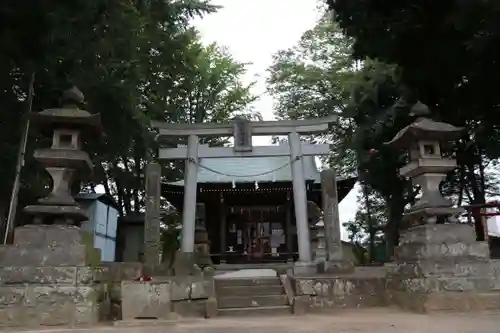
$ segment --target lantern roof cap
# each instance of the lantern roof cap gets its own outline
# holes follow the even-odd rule
[[[448,123],[440,122],[427,118],[418,118],[418,119],[398,132],[393,139],[385,143],[385,145],[398,149],[408,148],[418,141],[437,141],[441,142],[454,140],[460,137],[464,131],[464,127],[457,127]]]

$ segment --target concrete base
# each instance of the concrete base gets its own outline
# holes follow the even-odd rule
[[[419,313],[448,312],[479,312],[498,311],[500,308],[500,293],[492,292],[487,293],[475,292],[446,292],[426,294],[421,294],[399,291],[392,291],[390,294],[390,302],[400,307],[401,309]]]
[[[202,270],[196,263],[196,253],[190,253],[186,252],[178,251],[175,257],[175,261],[173,266],[174,276],[185,276],[194,275],[196,276],[201,275]]]
[[[354,272],[355,268],[354,264],[352,262],[344,261],[326,261],[322,263],[322,265],[318,267],[318,273],[333,274],[343,274],[350,273]]]
[[[294,301],[294,311],[301,312],[303,308],[310,312],[322,312],[345,308],[352,309],[374,307],[383,307],[388,305],[386,301],[386,283],[385,276],[379,274],[378,269],[373,269],[371,273],[367,269],[360,273],[332,276],[320,275],[305,277],[295,276],[291,278],[296,295]]]
[[[209,297],[205,302],[205,318],[212,318],[217,316],[218,312],[218,306],[217,299],[214,297]]]
[[[161,319],[166,320],[170,319],[171,305],[171,288],[169,282],[158,283],[127,281],[123,281],[121,286],[122,296],[122,320],[149,319]]]
[[[316,274],[317,274],[318,270],[317,264],[313,262],[295,262],[292,269],[292,272],[294,276],[310,276]]]
[[[296,315],[303,315],[309,312],[310,304],[310,297],[306,295],[301,295],[299,296],[295,296],[293,301],[292,310],[293,314]]]
[[[215,279],[241,278],[249,278],[270,277],[275,277],[277,276],[277,272],[275,270],[271,269],[243,269],[235,271],[221,274],[220,274],[215,277]]]

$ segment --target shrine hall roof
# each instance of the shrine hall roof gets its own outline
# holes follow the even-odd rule
[[[275,157],[241,157],[219,158],[203,158],[199,160],[198,175],[198,183],[231,183],[234,181],[239,183],[246,182],[292,182],[290,159],[288,156],[277,156]],[[314,156],[303,156],[305,179],[316,183],[320,183],[320,173],[317,167]],[[169,184],[173,185],[184,186],[184,181],[180,180]]]

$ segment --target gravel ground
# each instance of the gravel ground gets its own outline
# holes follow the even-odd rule
[[[300,317],[272,317],[218,318],[209,320],[197,319],[176,324],[156,325],[147,325],[137,326],[131,323],[127,328],[122,325],[118,327],[102,326],[89,329],[49,329],[26,331],[24,333],[31,332],[62,333],[68,332],[77,333],[160,333],[166,332],[173,333],[288,333],[310,332],[323,333],[411,333],[415,332],[424,333],[500,333],[500,314],[459,314],[421,315],[405,313],[387,309],[381,310],[376,310],[360,310],[340,311],[332,314],[318,315],[308,315]],[[14,332],[5,328],[4,332]]]

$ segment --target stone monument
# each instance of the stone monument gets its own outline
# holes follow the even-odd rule
[[[343,259],[339,214],[336,181],[336,172],[332,169],[326,169],[321,172],[322,205],[323,213],[322,217],[324,237],[326,253],[325,262],[318,264],[318,273],[328,273],[332,274],[351,273],[354,271],[354,264]]]
[[[75,87],[63,93],[63,107],[30,114],[30,119],[39,126],[43,134],[52,137],[52,147],[36,149],[34,156],[45,168],[52,178],[52,190],[48,196],[39,200],[37,204],[25,207],[24,212],[29,220],[28,224],[16,228],[14,234],[14,244],[0,247],[0,279],[2,283],[0,289],[2,302],[0,310],[0,325],[18,326],[91,324],[98,320],[97,291],[93,285],[93,274],[91,266],[99,264],[101,254],[93,246],[93,235],[82,231],[79,227],[80,222],[88,218],[75,201],[70,190],[72,182],[82,176],[88,175],[93,166],[88,154],[81,149],[86,139],[102,133],[100,116],[91,114],[78,108],[83,102],[83,94]]]
[[[210,254],[210,243],[207,230],[205,225],[206,213],[205,206],[203,203],[199,203],[198,202],[196,212],[195,237],[195,245],[196,261],[199,266],[202,267],[212,266],[212,262]]]
[[[442,157],[440,143],[457,139],[461,136],[464,129],[426,118],[420,118],[400,131],[387,145],[397,149],[407,149],[409,153],[409,163],[400,170],[401,176],[408,177],[421,188],[421,196],[413,206],[404,214],[403,221],[405,228],[401,233],[399,245],[395,250],[395,262],[387,265],[387,289],[390,300],[403,308],[419,312],[425,312],[437,310],[457,310],[462,311],[496,309],[500,307],[500,294],[494,292],[498,284],[494,267],[499,265],[489,259],[488,243],[476,241],[475,234],[473,226],[459,222],[457,218],[462,212],[462,208],[452,206],[452,202],[442,196],[439,187],[446,174],[456,168],[456,160]]]

